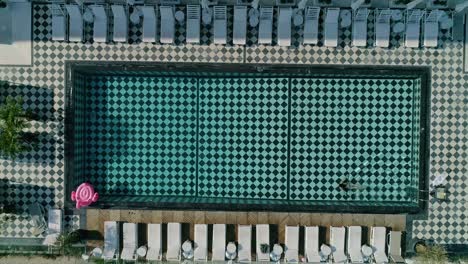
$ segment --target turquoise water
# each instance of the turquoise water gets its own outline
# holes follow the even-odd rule
[[[91,76],[86,80],[85,135],[85,176],[104,195],[161,196],[274,200],[279,201],[364,201],[387,202],[417,202],[416,194],[419,184],[419,143],[421,85],[418,79],[399,79],[279,77],[182,77]],[[357,189],[346,191],[339,188],[339,183],[344,180],[353,183]]]

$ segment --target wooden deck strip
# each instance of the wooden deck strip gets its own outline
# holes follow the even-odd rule
[[[277,242],[284,243],[285,225],[314,226],[321,226],[321,232],[325,242],[329,242],[329,226],[361,226],[366,230],[372,226],[385,226],[393,230],[402,231],[406,230],[406,215],[370,214],[342,214],[320,213],[288,213],[266,212],[233,212],[221,211],[217,212],[209,211],[176,211],[144,210],[109,210],[87,209],[86,217],[88,230],[94,230],[103,233],[103,225],[104,221],[134,222],[143,223],[159,223],[178,222],[186,224],[188,238],[193,239],[193,224],[207,224],[224,223],[230,225],[228,229],[235,231],[232,237],[236,237],[237,229],[237,224],[269,224],[274,225],[271,237],[272,242]]]

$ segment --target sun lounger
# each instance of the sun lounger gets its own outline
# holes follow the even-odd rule
[[[168,223],[167,226],[167,245],[166,260],[169,261],[179,261],[180,259],[181,247],[181,224],[179,223]]]
[[[66,40],[66,25],[65,14],[60,5],[56,4],[52,4],[51,6],[52,14],[52,40],[57,41],[62,41]]]
[[[121,255],[121,259],[125,261],[136,261],[136,251],[138,247],[138,225],[135,223],[124,223],[123,226],[123,247]]]
[[[269,229],[269,225],[267,224],[258,224],[260,225],[256,225],[256,249],[257,261],[265,261],[269,262],[270,258],[269,254],[270,252],[270,246]],[[264,244],[268,245],[268,249],[266,253],[263,253],[261,249]]]
[[[186,33],[186,42],[189,43],[200,43],[200,6],[198,5],[187,5],[187,12]]]
[[[366,8],[360,8],[355,12],[352,33],[352,44],[353,46],[364,47],[367,45],[367,21],[369,13],[368,9]]]
[[[425,17],[424,26],[424,47],[437,47],[438,43],[438,39],[439,25],[438,21],[439,19],[439,10],[433,10]]]
[[[103,42],[103,43],[107,42],[107,16],[105,11],[104,6],[95,5],[90,7],[94,15],[93,32],[93,38],[94,42]]]
[[[148,246],[147,250],[146,259],[149,261],[160,261],[162,258],[162,235],[161,224],[148,224],[147,229],[147,234]]]
[[[389,237],[390,236],[389,242],[388,253],[391,260],[395,263],[405,263],[405,261],[401,253],[401,247],[402,233],[399,231],[390,231]]]
[[[303,39],[303,44],[317,44],[318,42],[318,29],[320,13],[320,7],[308,7],[305,11],[305,17]]]
[[[118,223],[113,221],[105,221],[104,224],[104,246],[103,250],[102,257],[105,261],[114,261],[118,260],[120,248],[119,247],[119,242],[120,238],[119,237],[120,231]]]
[[[233,44],[238,45],[244,45],[246,44],[246,40],[247,18],[247,7],[245,6],[235,6],[234,9],[234,15],[233,36]]]
[[[175,26],[174,9],[173,7],[169,6],[160,6],[161,23],[160,38],[160,42],[164,44],[170,44],[174,43]]]
[[[33,225],[33,229],[32,231],[33,235],[39,235],[45,232],[47,227],[47,224],[45,218],[45,210],[43,206],[41,204],[37,203],[32,203],[34,204],[29,205],[28,209]]]
[[[299,226],[286,226],[285,231],[285,261],[287,262],[291,262],[295,263],[299,262]]]
[[[116,42],[127,42],[128,30],[128,20],[127,15],[125,9],[123,5],[112,5],[111,7],[113,15],[113,41]]]
[[[65,5],[68,14],[69,20],[69,29],[68,33],[69,35],[68,40],[71,42],[82,42],[83,40],[83,23],[82,14],[79,6],[77,5]]]
[[[157,19],[156,10],[154,6],[142,6],[141,8],[143,15],[143,27],[142,25],[143,31],[143,42],[151,42],[153,43],[157,41],[156,39],[157,33]]]
[[[56,243],[58,238],[62,232],[63,230],[63,215],[62,210],[58,209],[49,209],[48,214],[48,223],[47,234],[43,242],[43,244],[48,246],[48,248],[49,252],[50,252],[52,245],[53,247]]]
[[[292,9],[289,7],[279,7],[278,10],[279,15],[278,22],[277,32],[278,40],[278,45],[281,46],[290,46],[291,44],[291,29]]]
[[[250,225],[239,225],[238,228],[238,261],[241,262],[250,262],[251,260],[251,248],[252,230],[252,226]]]
[[[375,39],[375,46],[380,47],[386,48],[389,47],[390,39],[390,21],[392,14],[392,10],[386,9],[387,10],[383,10],[377,11],[376,19],[375,34],[376,38]]]
[[[330,230],[330,242],[332,249],[332,254],[334,263],[346,263],[348,259],[346,255],[345,254],[345,235],[346,231],[345,227],[331,227]]]
[[[272,37],[273,17],[273,7],[263,7],[261,8],[260,9],[260,15],[258,39],[258,44],[267,44],[271,45],[272,41]]]
[[[320,263],[322,259],[319,252],[319,227],[317,226],[306,226],[305,229],[305,248],[304,252],[305,252],[306,261],[309,263]]]
[[[409,48],[417,48],[419,47],[420,37],[420,21],[423,14],[424,13],[420,10],[408,10],[407,17],[406,27],[405,42],[405,46]]]
[[[386,236],[386,228],[384,227],[372,227],[371,230],[371,247],[373,248],[374,254],[373,252],[375,262],[378,264],[388,263],[388,258],[385,252],[387,234]]]
[[[213,7],[214,13],[214,43],[217,44],[226,44],[227,40],[227,31],[226,33],[227,27],[227,7],[225,6],[215,6]]]
[[[338,43],[338,22],[340,10],[339,8],[328,8],[326,14],[324,29],[324,37],[325,35],[324,45],[328,47],[337,47]]]
[[[226,225],[224,224],[214,224],[213,226],[212,257],[212,261],[223,261],[225,260],[226,238]]]
[[[364,261],[363,254],[362,256],[361,249],[362,243],[361,239],[362,233],[362,228],[359,226],[351,226],[349,227],[348,228],[348,236],[347,251],[349,255],[352,264],[353,263],[363,263]]]
[[[195,224],[194,229],[195,229],[194,234],[194,261],[207,261],[208,255],[208,226],[205,224]]]

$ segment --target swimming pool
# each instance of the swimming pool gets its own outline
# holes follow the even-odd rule
[[[427,128],[427,68],[413,68],[409,71],[397,68],[369,69],[357,68],[324,68],[246,65],[174,64],[128,66],[116,65],[98,68],[91,66],[74,66],[67,104],[67,175],[69,189],[86,180],[94,185],[101,196],[101,205],[133,204],[153,208],[174,208],[239,209],[302,211],[319,210],[386,211],[391,210],[401,212],[419,210],[419,189],[424,188],[427,166],[426,134]],[[351,191],[339,187],[342,182],[350,183]]]

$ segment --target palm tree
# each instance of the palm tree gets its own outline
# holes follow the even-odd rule
[[[29,125],[26,112],[22,108],[22,99],[20,98],[16,99],[11,97],[7,97],[4,104],[0,108],[0,153],[5,156],[15,159],[18,154],[26,150],[30,149],[30,142],[25,141],[25,134],[23,130],[29,127]]]

